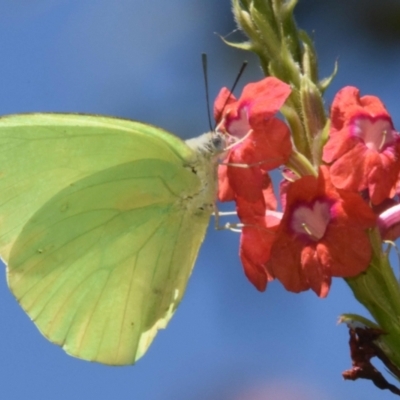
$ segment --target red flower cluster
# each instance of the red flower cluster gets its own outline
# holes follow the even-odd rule
[[[337,188],[360,192],[367,189],[371,202],[375,205],[394,195],[400,170],[400,136],[394,129],[390,116],[381,101],[375,96],[360,96],[357,88],[348,86],[338,92],[332,104],[331,117],[331,127],[329,140],[324,147],[323,160],[330,165],[330,170],[332,182]]]
[[[337,94],[332,106],[332,123],[329,139],[323,150],[323,160],[328,164],[319,168],[317,177],[309,176],[298,177],[289,171],[285,175],[291,178],[281,185],[283,214],[276,211],[276,201],[268,171],[286,164],[293,150],[288,127],[275,116],[290,94],[290,87],[276,78],[269,77],[245,87],[240,98],[236,100],[226,88],[222,89],[215,102],[215,116],[218,123],[218,130],[231,136],[234,142],[219,170],[219,200],[224,201],[235,201],[238,216],[243,224],[240,247],[240,255],[246,276],[260,290],[265,290],[268,281],[277,278],[289,290],[295,292],[311,289],[320,297],[325,297],[329,291],[332,276],[345,277],[356,276],[368,267],[372,252],[366,229],[376,227],[377,218],[364,196],[366,192],[373,206],[394,195],[400,169],[400,147],[399,134],[395,132],[389,115],[381,102],[374,96],[359,97],[357,88],[346,87]]]
[[[257,83],[248,84],[244,89],[241,97],[237,100],[225,87],[221,90],[215,102],[214,112],[215,118],[218,124],[217,129],[231,136],[235,143],[219,169],[219,201],[235,201],[238,215],[244,226],[241,237],[240,254],[246,276],[260,290],[264,290],[268,281],[271,277],[265,268],[265,264],[269,257],[269,251],[274,239],[273,227],[274,219],[265,212],[276,209],[276,200],[272,190],[272,184],[267,171],[277,167],[287,161],[290,155],[292,147],[289,129],[286,124],[274,117],[292,91],[288,85],[273,77],[268,77]]]

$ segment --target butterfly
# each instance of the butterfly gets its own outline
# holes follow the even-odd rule
[[[62,347],[70,355],[83,359],[111,365],[134,364],[147,350],[159,329],[165,328],[180,303],[208,225],[216,201],[218,155],[224,151],[224,141],[221,134],[209,133],[185,142],[160,128],[130,120],[90,115],[37,113],[0,117],[0,256],[7,266],[8,285],[22,307],[45,337]]]

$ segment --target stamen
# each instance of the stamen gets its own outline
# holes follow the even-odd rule
[[[308,227],[306,223],[303,222],[301,225],[305,231],[308,235],[313,237],[313,235],[311,231]]]
[[[250,129],[242,138],[238,139],[233,143],[226,148],[225,151],[227,151],[229,150],[238,144],[242,143],[245,140],[253,133],[253,129]]]
[[[378,148],[380,150],[382,149],[386,141],[386,136],[387,138],[388,132],[386,128],[384,131],[383,129],[382,135],[382,139],[380,144]]]
[[[314,241],[320,240],[324,235],[331,218],[330,211],[330,206],[327,200],[317,200],[309,204],[300,204],[293,212],[291,220],[291,228],[298,234],[305,235]]]
[[[386,146],[392,146],[394,142],[393,128],[390,120],[384,116],[371,117],[359,116],[352,121],[352,134],[356,137],[360,138],[368,149],[380,152]]]

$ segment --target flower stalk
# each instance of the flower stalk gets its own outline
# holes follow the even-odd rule
[[[372,245],[373,253],[369,268],[363,273],[353,278],[347,278],[346,281],[350,287],[358,301],[365,306],[384,333],[377,339],[377,343],[390,360],[394,364],[400,369],[400,286],[394,274],[388,258],[388,253],[381,250],[381,239],[378,230],[376,229],[370,232],[370,238]],[[351,319],[355,321],[365,322],[365,319],[360,319],[354,314]]]
[[[387,382],[370,363],[370,358],[377,356],[400,381],[400,286],[389,262],[388,252],[382,249],[385,239],[394,240],[400,236],[400,134],[395,130],[390,116],[381,100],[371,95],[361,96],[358,88],[347,86],[336,93],[330,112],[325,107],[323,95],[337,73],[337,64],[329,77],[319,80],[317,56],[313,43],[307,33],[297,28],[293,13],[298,0],[232,0],[233,12],[238,26],[249,39],[241,43],[224,42],[234,47],[256,53],[266,78],[246,86],[238,100],[224,87],[214,104],[218,126],[236,142],[219,172],[220,201],[235,201],[238,216],[245,228],[241,232],[240,254],[246,275],[258,290],[264,290],[270,280],[278,279],[288,291],[297,292],[311,289],[320,297],[328,296],[332,277],[343,277],[357,299],[370,313],[375,321],[353,314],[343,314],[340,320],[350,325],[353,369],[343,374],[347,379],[368,378],[378,387],[400,393],[397,388]],[[282,212],[278,211],[269,172],[278,166],[284,169],[280,190]],[[287,127],[274,116],[279,111],[285,117]],[[239,164],[248,168],[233,168]]]

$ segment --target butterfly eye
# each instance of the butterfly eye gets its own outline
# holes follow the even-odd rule
[[[223,152],[225,148],[225,142],[224,138],[221,134],[217,133],[212,137],[211,142],[211,144],[213,148],[216,153]]]

